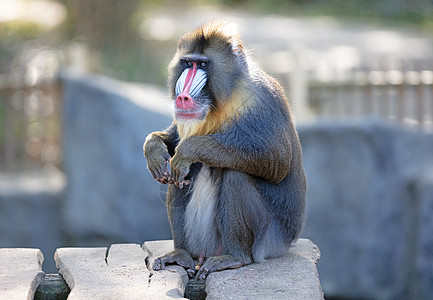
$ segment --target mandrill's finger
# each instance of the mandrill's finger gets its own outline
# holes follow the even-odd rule
[[[155,168],[148,166],[148,169],[154,179],[156,179],[160,177],[159,174],[158,170],[159,169]]]
[[[168,179],[167,174],[168,174],[167,170],[167,166],[168,160],[166,159],[161,166],[160,170],[161,176],[159,177],[167,177]]]
[[[172,178],[169,172],[167,171],[165,171],[164,174],[164,178],[166,179],[166,183],[170,184],[174,184],[175,182]]]
[[[181,189],[183,188],[185,180],[184,177],[185,177],[184,175],[180,175],[176,183],[177,186]]]
[[[152,176],[158,181],[162,183],[167,183],[168,181],[169,176],[167,176],[168,172],[167,171],[167,160],[163,159],[164,160],[160,160],[149,162],[148,164],[148,168]],[[167,179],[167,182],[163,182],[166,181]]]
[[[190,180],[182,180],[178,182],[177,183],[178,187],[181,189],[185,186],[189,185],[190,184]]]
[[[153,168],[149,168],[149,171],[152,176],[155,180],[159,181],[160,178],[162,178],[161,173],[157,170],[159,169]]]
[[[170,174],[171,179],[175,182],[176,182],[180,181],[178,180],[179,176],[179,171],[175,168],[172,166],[171,171],[171,176]]]
[[[153,270],[158,271],[163,269],[163,266],[160,258],[156,258],[153,263],[152,268]]]
[[[193,278],[194,277],[196,273],[195,269],[188,268],[186,271],[189,277],[189,278]]]
[[[196,279],[200,281],[204,281],[209,274],[210,274],[210,269],[209,271],[206,267],[202,267],[197,271],[196,278]]]
[[[157,180],[164,177],[163,174],[160,169],[157,169],[156,174],[156,178]]]
[[[160,178],[164,176],[164,172],[167,168],[166,163],[165,161],[157,160],[158,161],[153,161],[148,163],[148,168],[153,176],[156,178]]]
[[[160,178],[155,179],[162,184],[167,184],[168,183],[168,179],[164,177]]]

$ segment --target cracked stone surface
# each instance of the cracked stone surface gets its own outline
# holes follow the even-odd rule
[[[207,299],[292,299],[323,300],[323,294],[316,265],[320,257],[320,251],[316,245],[307,239],[299,239],[290,249],[287,255],[279,258],[265,260],[263,263],[255,263],[238,269],[212,273],[207,277],[206,284]],[[149,254],[149,266],[152,263],[154,258],[165,253],[173,250],[173,241],[155,241],[153,242],[145,242],[143,247]],[[179,274],[186,274],[183,268],[176,266],[170,266],[165,270],[153,272],[152,280],[158,276],[179,276]],[[157,279],[164,281],[164,278]]]
[[[44,259],[40,249],[12,249],[4,248],[0,250],[0,298],[2,299],[15,300],[32,299],[36,289],[42,280],[44,275],[42,271],[42,263]]]
[[[61,274],[72,289],[68,299],[164,299],[183,298],[188,279],[185,270],[179,266],[169,266],[164,270],[155,272],[147,268],[153,263],[154,258],[172,250],[174,245],[172,240],[145,242],[141,248],[139,244],[115,244],[109,248],[61,248],[56,251],[55,260]],[[262,263],[253,264],[234,270],[227,270],[210,274],[206,281],[207,299],[324,299],[316,266],[317,261],[320,257],[320,252],[316,245],[306,239],[299,239],[290,249],[287,255],[279,258],[266,260]]]
[[[108,248],[58,248],[55,254],[55,260],[60,273],[64,278],[71,290],[68,300],[81,299],[166,299],[179,298],[183,296],[183,291],[177,288],[177,282],[173,282],[170,276],[172,272],[168,272],[168,279],[162,275],[154,277],[146,266],[146,260],[149,253],[137,244],[115,244]]]

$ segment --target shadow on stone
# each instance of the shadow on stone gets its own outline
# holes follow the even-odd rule
[[[64,280],[59,274],[46,274],[43,280],[36,290],[34,297],[35,300],[63,300],[67,299],[70,292],[70,288],[69,287]]]

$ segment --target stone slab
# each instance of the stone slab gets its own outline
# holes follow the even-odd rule
[[[44,275],[42,271],[43,253],[38,249],[2,248],[0,251],[0,299],[16,300],[33,299],[34,294]]]
[[[169,266],[164,270],[156,272],[151,270],[151,267],[155,258],[174,249],[173,240],[162,240],[158,241],[153,241],[145,242],[142,247],[145,251],[149,253],[148,262],[148,266],[151,271],[152,276],[149,282],[149,288],[157,294],[162,294],[165,289],[169,297],[178,298],[183,298],[188,281],[188,276],[186,272],[182,267],[175,265]]]
[[[290,249],[288,255],[283,257],[265,260],[263,263],[256,263],[237,269],[220,272],[211,273],[206,280],[206,285],[207,299],[306,299],[311,300],[320,299],[324,299],[316,266],[317,261],[320,257],[320,252],[317,246],[307,239],[299,239]]]
[[[97,248],[58,248],[55,254],[55,260],[61,274],[71,289],[68,300],[103,299],[165,299],[180,298],[179,290],[176,287],[176,283],[172,284],[171,277],[162,279],[161,281],[155,280],[153,274],[147,269],[146,264],[148,253],[141,248],[139,244],[115,244],[108,248],[103,247]]]
[[[252,264],[239,269],[216,272],[209,275],[206,281],[206,285],[207,299],[309,299],[307,300],[324,299],[316,266],[317,261],[320,257],[320,252],[316,245],[309,240],[305,239],[299,239],[290,249],[288,255],[280,258],[266,260],[262,263]],[[149,266],[153,258],[173,250],[173,242],[171,241],[163,241],[145,242],[143,246],[149,253]],[[187,276],[183,268],[176,266],[170,266],[167,270],[155,272],[153,272],[152,280],[161,274],[171,273]]]

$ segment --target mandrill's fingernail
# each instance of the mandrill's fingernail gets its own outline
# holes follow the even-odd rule
[[[193,278],[196,272],[194,270],[190,269],[189,270],[188,268],[187,273],[190,278]]]

